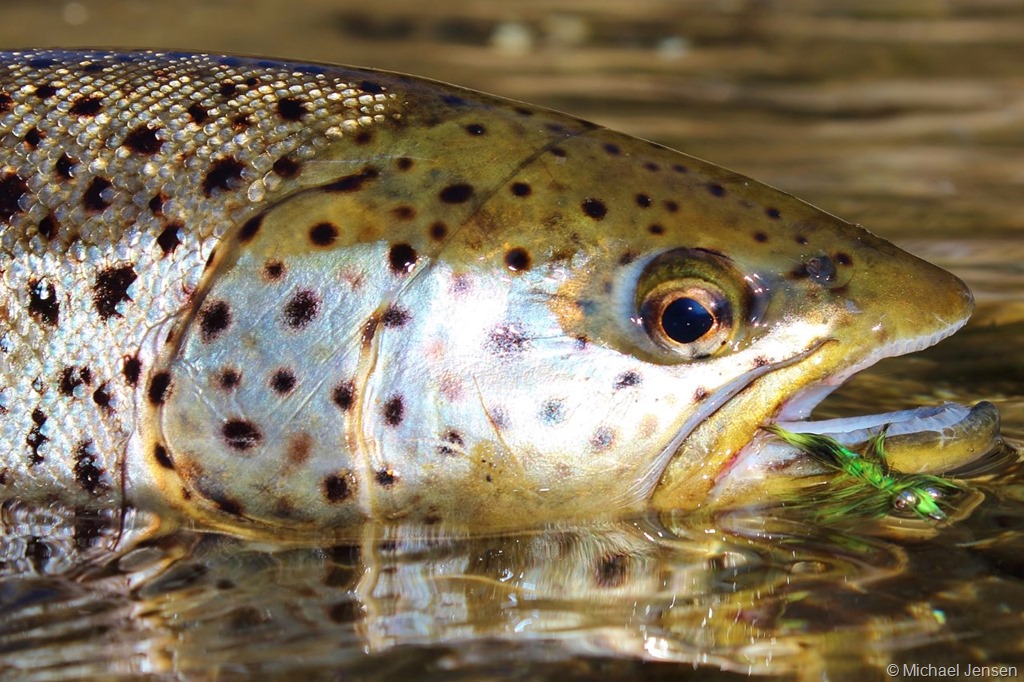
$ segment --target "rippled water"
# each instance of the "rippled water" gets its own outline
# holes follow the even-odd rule
[[[978,296],[978,311],[971,325],[933,349],[882,363],[852,380],[818,409],[820,417],[887,411],[948,400],[994,402],[1002,413],[1008,445],[972,479],[978,505],[942,528],[904,520],[824,528],[799,511],[765,505],[707,516],[651,516],[609,524],[542,529],[491,537],[444,536],[428,529],[372,526],[349,544],[326,547],[272,547],[216,535],[185,532],[149,541],[121,557],[104,549],[121,531],[110,519],[78,517],[63,538],[5,537],[25,558],[0,579],[0,677],[16,679],[123,678],[204,679],[722,679],[756,674],[807,680],[890,679],[886,665],[909,679],[915,665],[1010,665],[1024,675],[1024,482],[1014,461],[1024,442],[1024,71],[1024,7],[1008,1],[884,1],[699,3],[641,0],[628,3],[524,0],[514,3],[409,2],[223,1],[156,3],[106,0],[94,2],[9,2],[0,7],[0,44],[161,46],[260,53],[367,65],[427,75],[557,108],[691,152],[774,184],[872,229],[964,277]],[[64,562],[61,547],[74,547],[92,558],[76,565]],[[7,508],[4,521],[28,523],[29,511]]]

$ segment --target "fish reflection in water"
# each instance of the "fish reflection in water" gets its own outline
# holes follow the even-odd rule
[[[455,535],[423,526],[368,525],[358,541],[326,547],[267,547],[229,536],[186,532],[148,541],[117,559],[97,546],[95,563],[73,569],[49,565],[46,550],[34,555],[36,577],[7,580],[0,589],[8,611],[0,626],[0,671],[27,679],[103,675],[173,675],[175,679],[222,679],[249,675],[388,678],[411,673],[422,679],[443,678],[454,670],[484,675],[528,671],[564,678],[575,670],[585,678],[600,669],[605,676],[720,671],[722,676],[768,673],[816,680],[825,672],[906,661],[967,660],[978,633],[1019,627],[1024,590],[1000,574],[1023,566],[1018,533],[994,529],[1020,521],[1020,510],[990,494],[966,523],[936,528],[918,520],[892,520],[861,529],[823,528],[784,510],[744,509],[713,515],[647,515],[623,522],[557,527],[487,536]],[[101,545],[123,532],[115,523],[79,518],[79,545]],[[1011,661],[1020,657],[1019,643],[1006,642],[986,655]],[[622,665],[637,659],[689,664],[628,669]],[[1003,605],[1001,613],[978,613],[978,600]],[[927,569],[939,560],[950,567],[940,576]]]

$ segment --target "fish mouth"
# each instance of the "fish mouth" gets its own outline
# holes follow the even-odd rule
[[[961,468],[994,450],[1000,442],[1000,420],[997,408],[986,400],[971,406],[951,402],[883,413],[817,420],[809,418],[813,411],[825,398],[853,376],[883,359],[912,353],[934,345],[966,325],[969,314],[943,328],[918,337],[883,346],[847,368],[792,395],[781,403],[773,416],[769,417],[746,445],[724,463],[717,475],[710,496],[717,504],[746,500],[755,486],[763,490],[767,478],[775,479],[769,488],[774,493],[793,487],[798,479],[825,471],[800,451],[770,434],[763,427],[774,424],[790,431],[827,436],[846,446],[855,446],[884,431],[887,462],[895,470],[905,473],[945,474]]]

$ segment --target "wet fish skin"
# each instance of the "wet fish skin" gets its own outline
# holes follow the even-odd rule
[[[0,495],[11,500],[58,499],[67,505],[113,508],[127,503],[179,513],[234,531],[292,532],[349,526],[368,518],[498,526],[639,509],[653,497],[661,507],[699,504],[729,457],[795,391],[947,333],[967,318],[971,297],[959,281],[862,230],[727,170],[563,115],[431,82],[367,70],[180,53],[38,52],[0,54],[0,268],[3,278],[0,444],[5,449]],[[723,304],[712,345],[674,346],[640,323],[639,304],[682,281]]]

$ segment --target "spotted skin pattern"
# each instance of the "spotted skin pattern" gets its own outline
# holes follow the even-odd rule
[[[707,495],[715,473],[787,395],[861,360],[880,345],[928,332],[916,289],[898,304],[875,277],[907,275],[931,288],[930,308],[955,316],[970,298],[953,278],[882,241],[797,200],[711,164],[550,111],[405,76],[350,68],[188,54],[37,51],[0,54],[0,353],[0,496],[8,500],[52,499],[84,507],[150,506],[242,533],[346,528],[366,519],[498,526],[638,509],[654,498],[663,506],[691,506]],[[716,293],[733,309],[716,328],[717,344],[703,350],[657,342],[637,311],[653,286],[692,281]],[[882,314],[892,320],[879,335],[863,337]]]

